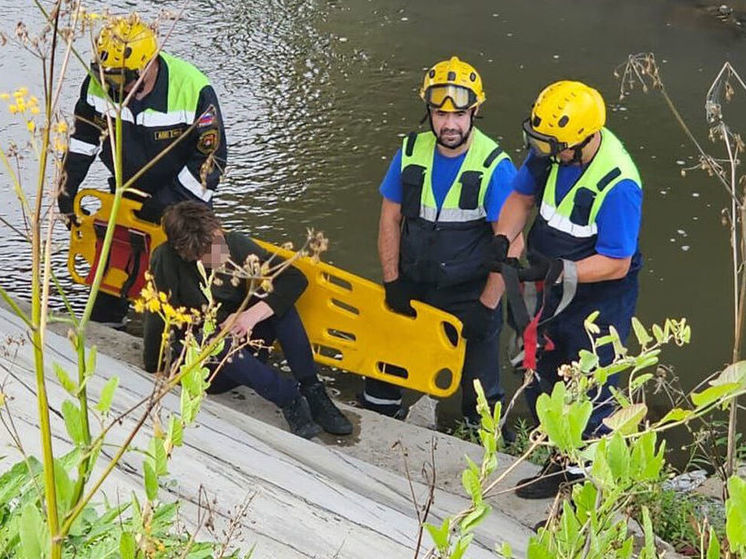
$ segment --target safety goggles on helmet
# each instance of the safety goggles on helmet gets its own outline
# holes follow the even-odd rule
[[[140,77],[140,71],[124,68],[110,68],[102,67],[96,62],[91,63],[91,64],[91,70],[98,80],[103,70],[103,78],[107,85],[116,90],[119,90],[128,84],[133,83]]]
[[[523,134],[526,145],[534,151],[537,155],[545,157],[550,156],[555,156],[572,146],[568,146],[566,142],[560,142],[554,137],[542,134],[534,130],[531,125],[531,119],[528,118],[523,121]]]
[[[428,88],[425,92],[424,98],[426,103],[431,107],[438,109],[443,108],[449,98],[455,110],[466,110],[477,104],[477,97],[474,91],[468,88],[451,84],[445,84],[443,85],[435,85]]]

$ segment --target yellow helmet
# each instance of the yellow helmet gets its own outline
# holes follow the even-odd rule
[[[108,20],[100,32],[96,41],[97,58],[93,65],[94,74],[98,77],[99,64],[107,80],[111,85],[120,86],[137,78],[141,72],[155,55],[158,49],[155,33],[149,26],[142,22],[136,13],[126,17],[114,17]]]
[[[603,127],[606,119],[605,103],[599,92],[583,83],[565,80],[556,82],[546,87],[538,96],[533,106],[530,118],[524,122],[524,131],[531,145],[541,153],[554,155],[558,152],[581,143]]]
[[[481,78],[474,67],[455,56],[447,60],[439,62],[429,69],[424,78],[423,84],[420,90],[420,96],[425,102],[430,107],[449,112],[454,112],[467,110],[480,105],[486,100]]]

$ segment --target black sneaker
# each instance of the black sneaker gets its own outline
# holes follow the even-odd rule
[[[321,427],[313,420],[308,402],[300,393],[292,402],[281,409],[282,413],[286,420],[292,433],[300,437],[307,439],[311,439],[321,432]]]
[[[313,418],[326,432],[336,435],[348,435],[352,433],[353,427],[351,423],[342,413],[331,400],[327,393],[324,385],[320,381],[307,386],[301,386],[301,392],[307,400],[310,407],[310,411]]]
[[[545,465],[541,472],[536,476],[520,480],[517,485],[515,492],[518,497],[525,499],[543,499],[554,498],[563,486],[569,485],[584,478],[582,474],[569,472],[567,468],[557,463],[550,458]]]

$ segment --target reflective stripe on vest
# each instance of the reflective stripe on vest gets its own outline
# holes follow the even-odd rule
[[[555,162],[551,164],[540,208],[540,214],[550,227],[576,238],[590,238],[597,234],[596,218],[605,198],[618,183],[626,179],[634,181],[641,189],[642,185],[637,168],[622,144],[607,128],[601,130],[601,143],[597,152],[592,161],[557,206],[556,199],[557,183],[559,164]],[[573,217],[573,211],[578,209],[578,199],[582,189],[588,191],[586,212],[577,212],[583,218]]]
[[[460,223],[481,220],[486,217],[484,199],[492,174],[501,161],[510,157],[501,150],[496,142],[485,135],[476,128],[472,129],[473,138],[457,176],[449,188],[440,211],[438,211],[432,184],[432,170],[436,147],[436,137],[431,131],[420,133],[414,139],[414,145],[409,144],[413,140],[406,136],[402,146],[402,172],[408,165],[417,165],[425,169],[420,201],[419,218],[431,222],[439,222]],[[462,197],[463,180],[471,176],[467,173],[472,173],[471,178],[479,176],[479,188],[475,207],[461,207],[460,201]]]
[[[184,124],[188,126],[194,122],[196,116],[195,111],[199,101],[199,96],[202,89],[209,84],[208,79],[194,66],[182,60],[164,53],[159,54],[168,69],[169,82],[168,87],[167,109],[166,113],[147,108],[135,117],[129,107],[122,107],[121,116],[123,121],[146,127],[166,127]],[[116,118],[117,105],[107,101],[104,91],[98,84],[91,80],[88,87],[86,98],[89,105],[93,106],[97,113]]]

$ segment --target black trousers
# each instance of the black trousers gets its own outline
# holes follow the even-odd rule
[[[485,392],[488,402],[492,405],[502,400],[504,396],[499,377],[499,335],[502,328],[502,306],[498,306],[493,315],[493,320],[487,336],[480,340],[468,340],[466,344],[466,352],[461,381],[462,393],[462,414],[468,417],[476,417],[476,394],[473,388],[473,380],[479,379]],[[437,289],[433,284],[411,283],[412,289],[415,294],[413,298],[450,313],[463,321],[467,313],[477,302],[484,288],[485,279]],[[400,387],[376,379],[366,378],[364,382],[363,399],[373,404],[384,405],[400,405],[402,392]]]
[[[207,392],[211,394],[223,393],[239,386],[247,386],[253,389],[262,397],[282,408],[292,402],[299,394],[298,383],[310,384],[318,381],[309,340],[298,313],[293,306],[281,317],[273,316],[257,324],[250,338],[261,341],[267,348],[278,340],[294,378],[288,377],[275,368],[265,364],[269,354],[269,349],[244,348],[233,354],[230,361],[226,361],[213,380]],[[222,359],[231,349],[230,339],[226,339],[225,347],[219,355],[211,359],[207,366],[211,372],[215,370]]]

